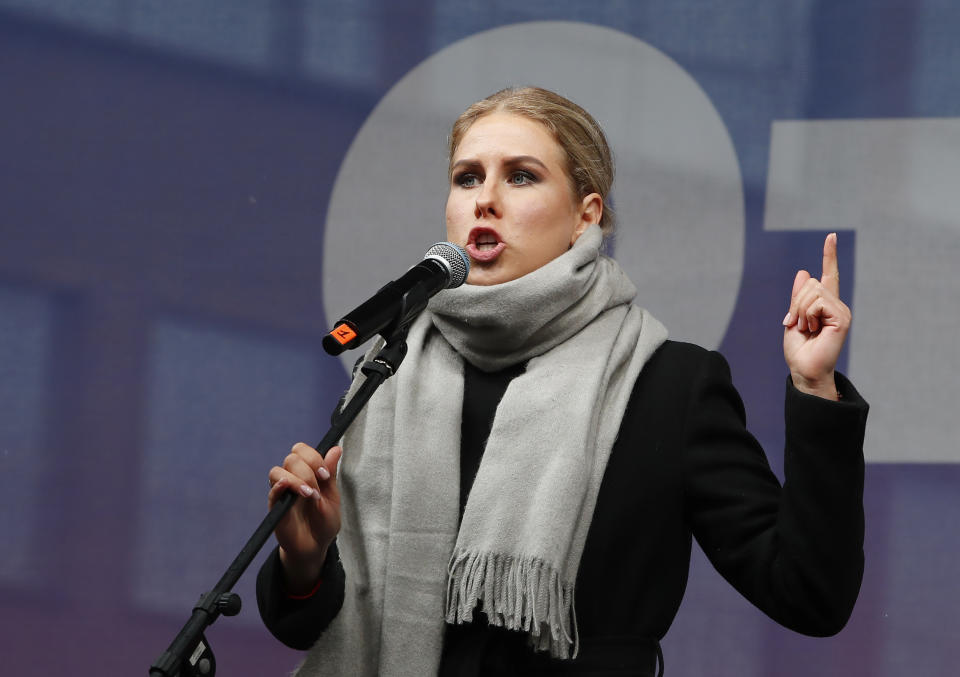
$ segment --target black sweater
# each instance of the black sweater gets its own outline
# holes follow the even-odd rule
[[[800,393],[787,380],[786,409],[785,485],[782,489],[756,440],[746,431],[743,405],[732,384],[726,361],[717,353],[669,340],[647,362],[634,387],[601,486],[576,583],[576,612],[581,640],[580,656],[573,661],[556,661],[528,649],[524,635],[488,627],[479,611],[470,625],[447,626],[440,675],[598,674],[612,669],[619,675],[651,675],[658,641],[665,635],[679,607],[686,584],[692,535],[721,575],[754,604],[780,624],[804,634],[819,636],[837,633],[847,621],[859,591],[863,567],[863,436],[868,406],[845,377],[837,376],[840,403]],[[341,607],[345,576],[333,547],[318,592],[307,600],[290,599],[284,591],[283,576],[276,551],[265,561],[257,580],[258,603],[266,627],[291,648],[308,649]],[[522,371],[523,365],[491,374],[466,366],[461,458],[461,511],[478,466],[497,405],[511,379]]]

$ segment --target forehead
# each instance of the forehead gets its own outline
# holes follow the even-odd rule
[[[543,124],[523,116],[507,112],[500,111],[478,118],[465,133],[455,153],[454,159],[486,156],[484,155],[505,156],[532,155],[544,162],[560,164],[563,156],[562,151],[552,134]]]

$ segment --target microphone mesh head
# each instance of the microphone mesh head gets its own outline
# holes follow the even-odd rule
[[[446,288],[455,288],[460,286],[465,282],[469,272],[470,266],[469,258],[464,249],[449,242],[439,242],[432,245],[424,255],[424,259],[433,259],[442,263],[447,269],[449,273],[449,282]]]

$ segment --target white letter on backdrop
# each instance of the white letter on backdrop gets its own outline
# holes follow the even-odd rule
[[[867,120],[784,121],[773,124],[765,222],[766,230],[856,230],[854,293],[850,305],[855,313],[850,346],[850,372],[857,386],[872,405],[865,451],[868,462],[959,462],[960,448],[957,441],[960,395],[960,349],[957,345],[960,323],[960,118]]]

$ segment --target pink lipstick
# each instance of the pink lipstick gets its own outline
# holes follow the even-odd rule
[[[496,231],[491,228],[485,227],[476,227],[470,231],[467,243],[465,248],[470,257],[474,260],[480,263],[486,263],[494,261],[503,251],[507,246],[500,238]]]

